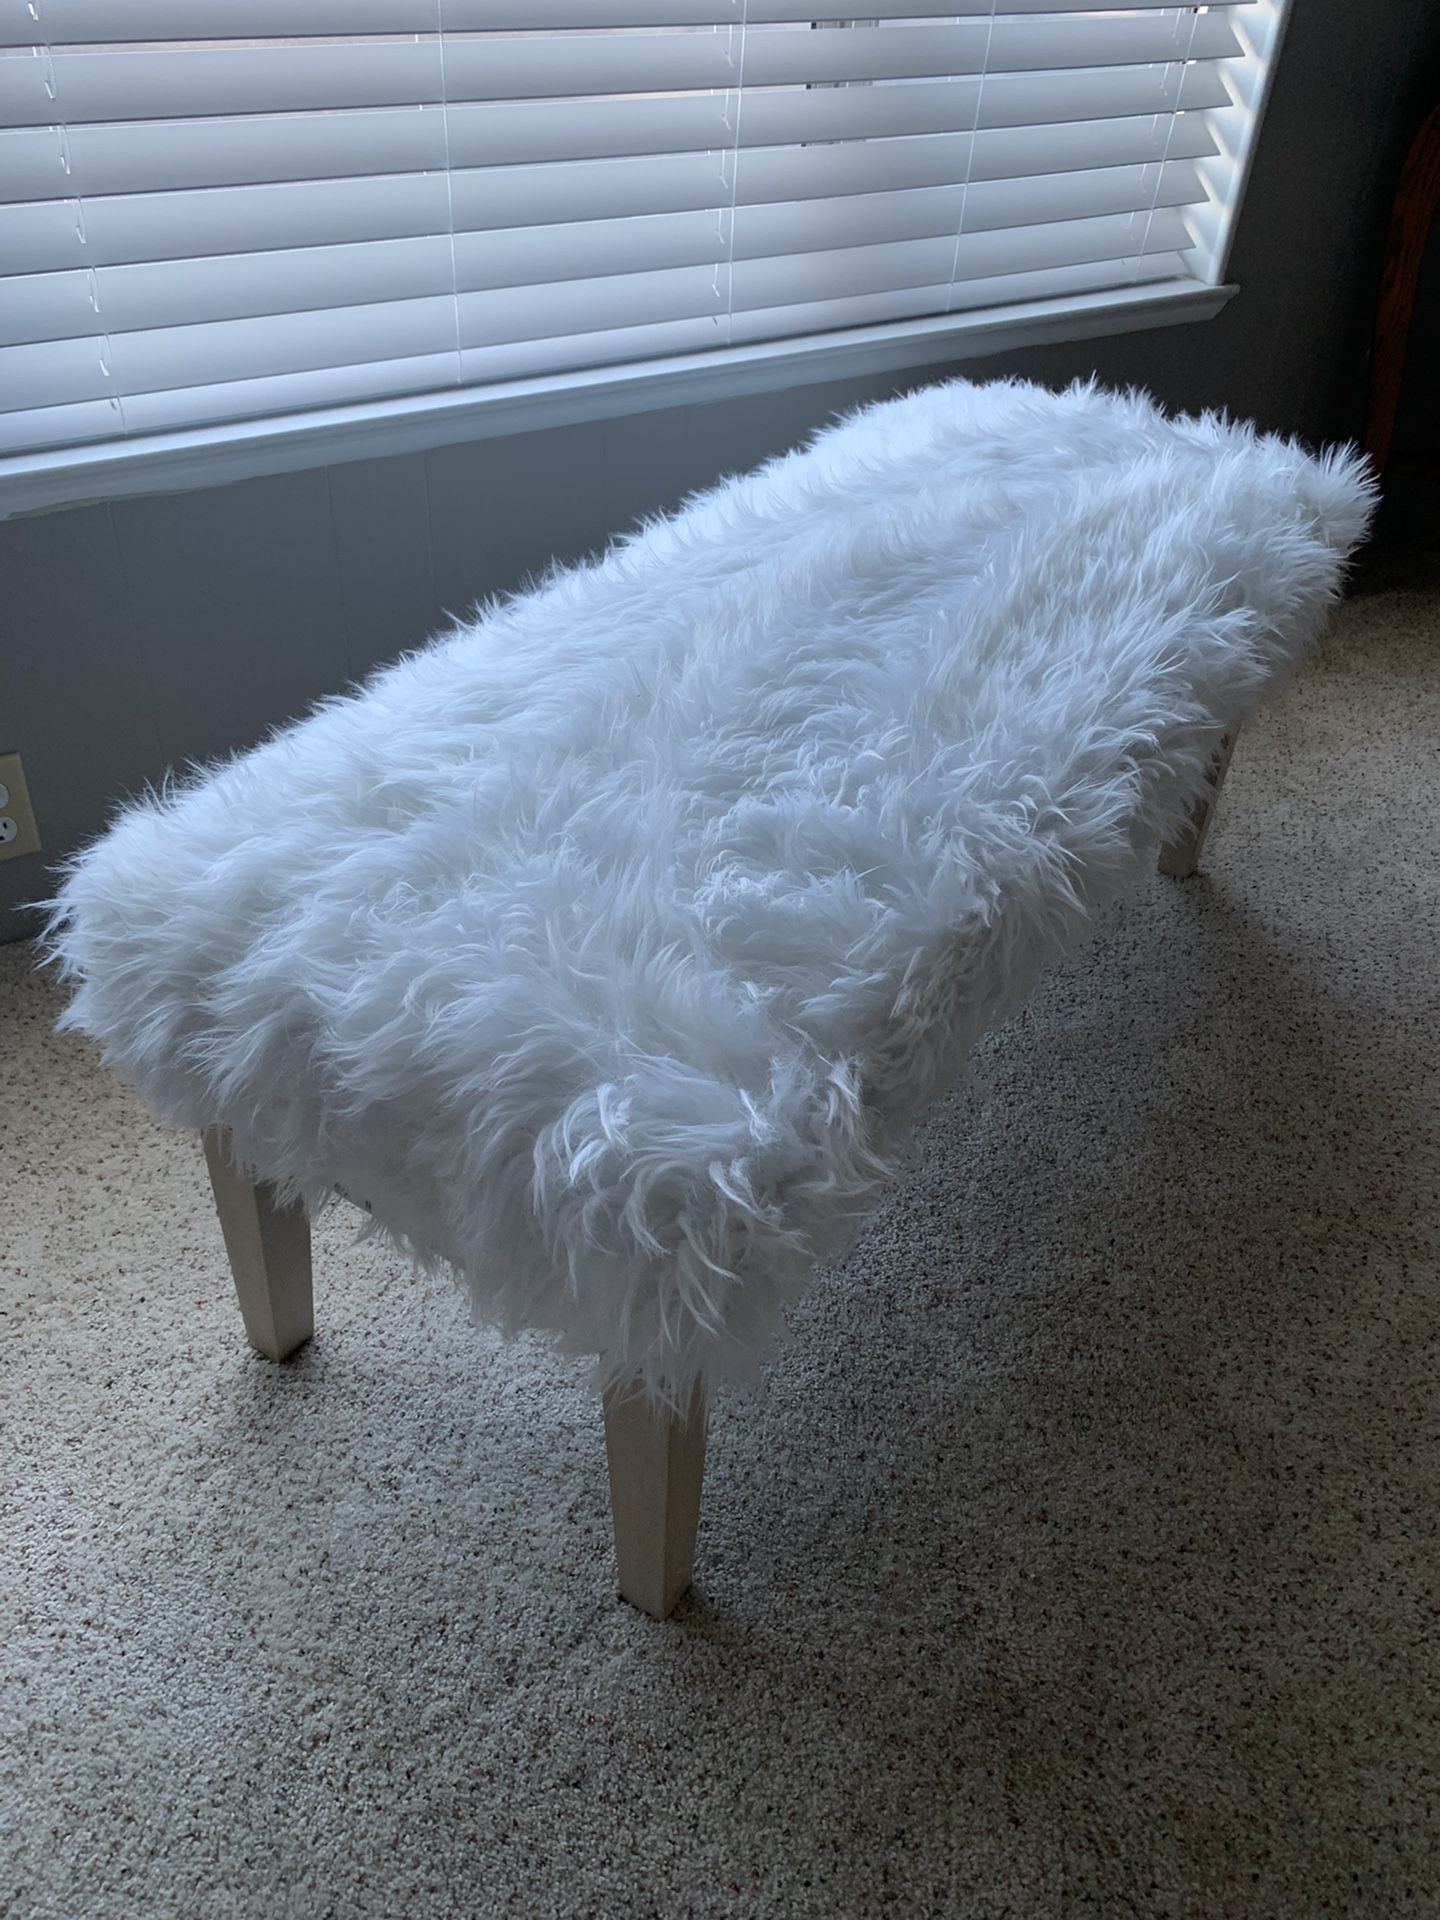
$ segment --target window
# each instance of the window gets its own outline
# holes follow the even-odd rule
[[[862,0],[864,19],[814,0],[0,0],[0,453],[25,454],[411,395],[492,392],[504,383],[913,323],[962,331],[968,318],[1220,281],[1226,240],[1279,31],[1281,0],[1191,6],[1059,0]]]

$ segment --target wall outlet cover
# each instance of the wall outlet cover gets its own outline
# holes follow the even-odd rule
[[[0,813],[0,860],[38,853],[41,845],[19,753],[0,754]]]

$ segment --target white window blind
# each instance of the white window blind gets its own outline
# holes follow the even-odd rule
[[[952,313],[1186,277],[1209,210],[1239,184],[1222,132],[1256,64],[1243,24],[1258,0],[1195,6],[1041,0],[867,0],[863,19],[820,0],[0,0],[0,451],[13,453]]]

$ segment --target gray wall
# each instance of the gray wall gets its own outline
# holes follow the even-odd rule
[[[550,560],[579,558],[643,513],[672,505],[686,492],[792,444],[836,410],[913,383],[886,377],[633,417],[189,492],[58,511],[0,525],[0,751],[23,752],[45,852],[0,865],[0,934],[19,936],[35,924],[19,907],[49,890],[47,867],[100,828],[116,801],[183,764],[244,746],[488,594],[514,586]],[[1094,372],[1109,383],[1142,385],[1176,407],[1215,406],[1312,439],[1351,434],[1358,426],[1377,258],[1395,175],[1410,135],[1435,95],[1440,58],[1440,10],[1426,0],[1296,0],[1231,268],[1243,291],[1216,321],[976,362],[977,378],[1013,371],[1054,384]],[[1412,419],[1403,428],[1409,444],[1430,429]]]

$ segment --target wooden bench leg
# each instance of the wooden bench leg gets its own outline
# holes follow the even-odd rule
[[[604,1420],[620,1595],[656,1619],[666,1619],[691,1583],[703,1477],[707,1410],[698,1387],[683,1414],[655,1407],[633,1388],[612,1388],[604,1397]]]
[[[301,1205],[278,1206],[271,1187],[251,1184],[235,1167],[230,1157],[228,1133],[211,1129],[202,1139],[215,1202],[248,1338],[256,1349],[276,1361],[283,1360],[312,1336],[314,1326],[309,1224]]]
[[[1160,872],[1173,877],[1188,877],[1194,873],[1212,823],[1219,794],[1235,745],[1237,729],[1222,736],[1207,777],[1207,790],[1192,809],[1188,820],[1175,839],[1162,848],[1158,863]]]

